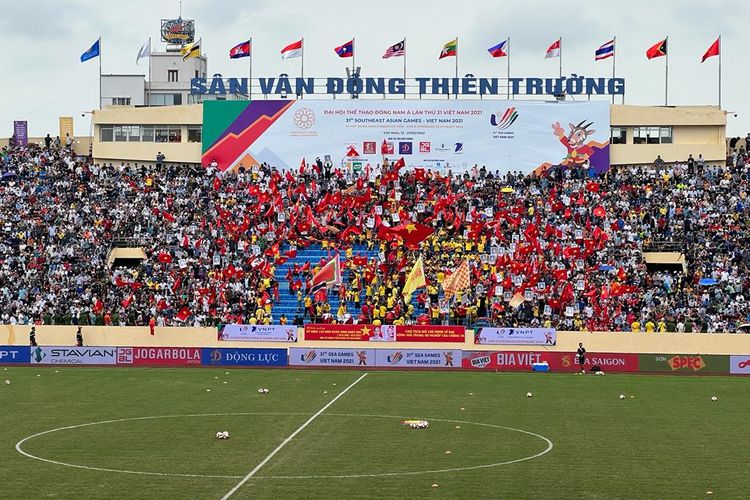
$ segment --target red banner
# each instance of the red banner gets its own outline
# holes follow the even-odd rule
[[[396,326],[396,342],[440,342],[465,343],[465,328],[461,326],[425,325],[402,325]]]
[[[574,372],[580,370],[575,354],[571,352],[527,351],[510,351],[480,352],[475,351],[471,352],[464,352],[462,362],[463,369],[479,369],[503,371],[530,371],[533,363],[547,362],[552,372]],[[586,358],[584,368],[589,371],[592,366],[600,366],[603,372],[637,372],[639,368],[639,359],[637,354],[606,353],[594,354],[589,353]]]
[[[304,332],[305,340],[322,341],[382,341],[391,342],[395,341],[395,328],[389,325],[355,324],[309,324],[304,326]]]
[[[117,364],[138,365],[187,366],[193,365],[200,366],[201,362],[201,348],[173,347],[120,347],[117,351]]]

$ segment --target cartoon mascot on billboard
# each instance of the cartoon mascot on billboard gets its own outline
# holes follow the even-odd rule
[[[567,136],[559,122],[554,123],[552,127],[554,135],[558,138],[561,144],[567,148],[567,156],[559,163],[562,167],[566,168],[582,166],[594,153],[593,148],[586,141],[589,136],[594,134],[596,131],[589,128],[594,122],[585,123],[585,119],[576,125],[569,123],[570,132]]]
[[[534,171],[538,174],[548,174],[554,171],[563,171],[573,168],[580,168],[588,163],[590,166],[589,175],[595,175],[606,171],[609,167],[609,141],[602,143],[588,139],[597,132],[592,127],[593,121],[582,120],[577,124],[569,123],[569,132],[566,134],[564,129],[559,122],[552,123],[552,131],[559,141],[567,150],[565,157],[555,165],[548,162],[541,165]]]

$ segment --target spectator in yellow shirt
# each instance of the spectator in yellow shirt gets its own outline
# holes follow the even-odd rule
[[[645,325],[645,329],[646,333],[654,333],[655,325],[653,322],[654,321],[649,320]]]
[[[631,331],[634,333],[640,333],[641,326],[640,322],[636,321],[635,321],[631,323]]]

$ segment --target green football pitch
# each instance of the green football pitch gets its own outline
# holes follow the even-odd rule
[[[313,370],[53,368],[8,367],[0,371],[10,384],[0,384],[0,498],[217,499],[225,498],[304,499],[396,498],[625,499],[748,498],[750,451],[750,379],[721,377],[504,373],[370,372]],[[407,418],[428,419],[429,429],[412,429],[400,423]],[[230,440],[216,440],[216,431],[229,431]],[[266,396],[256,392],[261,386],[270,389]]]

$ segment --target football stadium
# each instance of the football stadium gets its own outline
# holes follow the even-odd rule
[[[552,8],[546,1],[514,9],[492,26],[478,18],[499,12],[492,1],[456,13],[457,34],[449,33],[444,17],[425,12],[425,25],[443,21],[439,34],[409,19],[421,11],[405,5],[404,20],[373,12],[373,25],[333,32],[315,21],[335,19],[339,28],[362,20],[331,0],[310,11],[307,28],[278,5],[233,5],[234,16],[193,3],[116,5],[104,13],[88,0],[69,7],[78,19],[54,43],[81,44],[61,61],[35,67],[15,58],[7,65],[30,82],[12,91],[0,141],[0,498],[229,498],[295,499],[476,498],[543,499],[632,499],[747,498],[750,453],[750,222],[747,211],[749,123],[745,125],[739,18],[709,17],[677,25],[673,6],[655,6],[666,25],[650,29],[609,14],[590,32],[523,29],[534,8]],[[23,43],[33,30],[28,13],[12,7],[7,18],[10,47]],[[33,79],[54,77],[60,82],[40,98]],[[122,33],[99,34],[102,23],[129,23]],[[698,4],[688,2],[681,13],[701,17]],[[384,33],[376,25],[389,21],[399,34]],[[34,35],[41,53],[53,41]],[[731,76],[722,83],[722,57]]]

